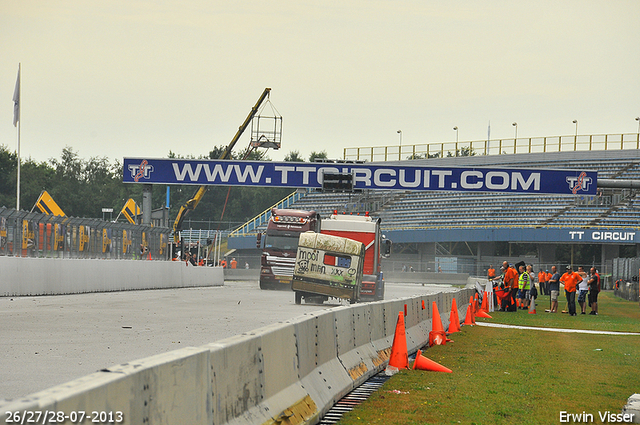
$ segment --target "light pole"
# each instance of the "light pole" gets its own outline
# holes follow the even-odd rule
[[[514,140],[517,140],[518,126],[517,122],[513,122],[512,125],[513,126],[515,127],[515,131]]]
[[[572,123],[575,124],[575,136],[577,139],[578,131],[578,120],[573,119]]]
[[[456,146],[457,148],[458,140],[458,130],[459,130],[457,126],[454,126],[453,129],[456,133]]]
[[[578,120],[573,119],[575,120],[571,121],[575,124],[575,128],[574,145],[574,151],[577,150],[577,144],[578,126]]]
[[[638,132],[636,133],[640,134],[640,117],[636,117],[635,120],[638,121]]]
[[[402,130],[397,130],[397,132],[399,135],[399,143],[401,147],[402,145]]]

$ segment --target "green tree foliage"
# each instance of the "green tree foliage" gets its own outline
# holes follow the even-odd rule
[[[406,157],[407,160],[426,159],[439,158],[440,156],[440,152],[433,154],[413,154]]]
[[[328,157],[326,151],[322,150],[324,151],[318,152],[314,152],[316,151],[311,152],[309,159],[309,162],[313,162],[317,159],[328,159]]]
[[[11,207],[15,208],[16,204],[16,184],[17,162],[17,155],[9,151],[6,145],[0,145],[0,206]]]
[[[300,157],[300,153],[298,150],[295,150],[291,151],[285,156],[284,161],[289,162],[304,162],[304,158]]]
[[[456,149],[455,154],[450,151],[447,152],[447,157],[460,157],[474,156],[477,154],[473,148],[469,147],[463,147],[459,149]]]

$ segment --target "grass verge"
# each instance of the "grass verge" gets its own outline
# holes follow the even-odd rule
[[[462,328],[462,332],[451,334],[452,343],[427,349],[425,356],[453,370],[452,374],[421,371],[405,370],[398,373],[364,403],[342,418],[341,425],[362,424],[560,424],[560,412],[593,414],[593,423],[602,423],[598,413],[619,413],[630,395],[640,391],[640,336],[575,334],[475,326]],[[617,331],[639,332],[640,310],[637,303],[617,299],[610,293],[602,293],[599,316],[555,314],[544,313],[544,308],[538,307],[536,316],[523,311],[515,313],[492,313],[494,318],[490,322],[529,326]],[[564,300],[559,303],[562,310]]]

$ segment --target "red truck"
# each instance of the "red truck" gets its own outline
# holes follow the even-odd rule
[[[321,219],[319,214],[314,211],[272,208],[271,216],[263,239],[262,234],[258,234],[257,245],[263,247],[261,258],[260,289],[291,290],[291,286],[298,245],[299,235],[304,232],[311,231],[319,233],[321,226]]]
[[[382,234],[380,228],[380,218],[373,219],[368,212],[363,215],[340,214],[335,211],[329,218],[322,221],[321,233],[351,239],[363,243],[365,248],[363,276],[359,300],[364,301],[383,300],[385,288],[381,265],[381,259],[388,256],[390,252],[391,241],[386,239]]]

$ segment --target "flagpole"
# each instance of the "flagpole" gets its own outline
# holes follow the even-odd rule
[[[19,212],[20,208],[20,190],[21,168],[20,146],[21,122],[21,103],[22,103],[20,99],[21,95],[21,63],[19,63],[18,79],[17,84],[17,90],[18,94],[17,101],[17,109],[18,107],[17,116],[17,156],[17,195],[16,208]]]

